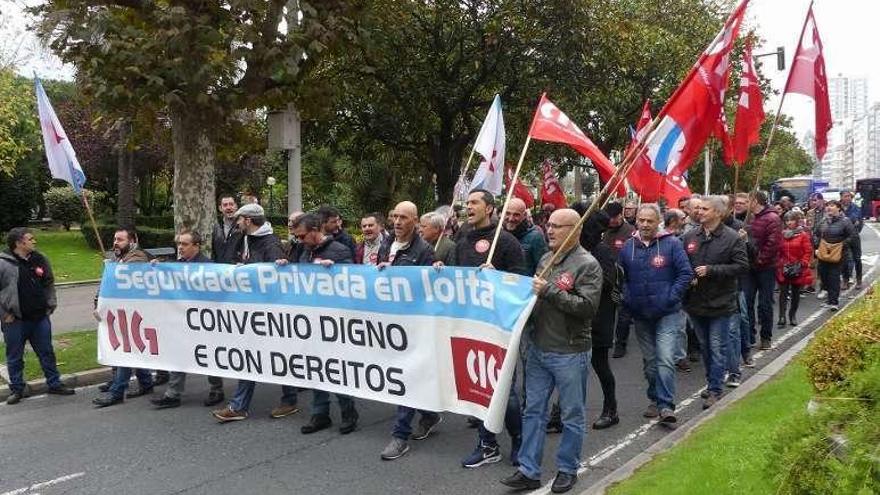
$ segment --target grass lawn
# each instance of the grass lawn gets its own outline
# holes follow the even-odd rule
[[[89,247],[79,231],[52,230],[54,231],[35,231],[35,236],[37,240],[37,249],[48,257],[54,271],[56,283],[99,279],[102,273],[103,265],[102,259],[99,253]]]
[[[773,494],[778,490],[765,468],[772,446],[771,438],[778,425],[804,410],[812,394],[812,388],[807,379],[805,368],[796,360],[778,375],[698,429],[687,439],[669,451],[657,457],[640,469],[630,478],[615,486],[607,492],[615,495],[628,494],[709,494],[713,495],[734,494]]]
[[[57,363],[60,373],[65,374],[101,367],[96,361],[97,335],[95,330],[88,331],[72,332],[56,336],[53,340]],[[25,352],[25,380],[31,380],[43,377],[36,354],[32,350],[30,346],[26,343]],[[0,344],[0,363],[6,364],[5,350],[5,345]]]

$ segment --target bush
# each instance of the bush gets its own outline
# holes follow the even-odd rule
[[[38,183],[27,170],[17,170],[15,175],[9,176],[0,171],[0,210],[0,233],[4,233],[12,228],[25,226],[31,218],[37,206],[39,195],[37,188]]]
[[[69,230],[72,223],[76,222],[85,223],[86,216],[86,212],[83,206],[81,197],[76,194],[71,186],[65,186],[61,187],[52,187],[43,194],[48,214],[55,222],[61,223],[66,230]],[[102,192],[84,191],[93,210],[95,210],[97,205],[105,203],[106,194]]]
[[[153,216],[145,215],[136,216],[135,225],[139,228],[168,229],[174,229],[174,219],[173,215],[157,215]]]
[[[175,247],[174,237],[176,232],[172,229],[158,229],[146,227],[140,228],[139,226],[138,230],[139,244],[141,248]],[[111,250],[114,236],[116,229],[116,225],[103,225],[99,224],[97,227],[106,250]],[[93,229],[89,226],[82,229],[82,233],[87,243],[94,249],[99,249],[96,237]]]

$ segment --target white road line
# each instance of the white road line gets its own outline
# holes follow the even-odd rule
[[[650,431],[659,420],[655,419],[642,425],[621,439],[618,443],[608,446],[587,460],[582,462],[577,474],[578,478],[590,468],[596,466]],[[827,308],[820,308],[799,324],[775,340],[775,345],[777,346],[800,332],[826,312]],[[704,387],[691,396],[686,398],[680,402],[677,410],[682,411],[698,399]],[[534,495],[542,495],[550,493],[551,482],[530,493]],[[879,267],[875,265],[866,275],[867,281]],[[753,354],[754,360],[762,357],[767,351],[759,351]],[[871,224],[866,224],[877,234],[880,238],[880,230]],[[841,311],[852,302],[852,300],[841,307]]]
[[[34,491],[37,490],[53,486],[65,482],[85,476],[85,472],[79,472],[59,477],[51,480],[36,483],[29,486],[5,492],[0,495],[21,495],[27,493],[31,495],[40,495]]]

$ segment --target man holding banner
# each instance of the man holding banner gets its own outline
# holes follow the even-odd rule
[[[533,291],[539,297],[530,317],[534,327],[525,363],[526,403],[523,420],[523,442],[519,454],[520,468],[511,476],[502,480],[501,484],[518,489],[538,489],[541,484],[541,471],[548,404],[554,389],[558,389],[563,429],[557,455],[558,472],[552,486],[553,493],[568,492],[576,482],[585,431],[585,408],[591,344],[591,321],[599,306],[603,276],[599,262],[579,245],[580,233],[576,231],[567,244],[562,244],[572,229],[576,229],[580,215],[572,209],[561,209],[553,212],[548,222],[548,231],[550,252],[543,257],[538,269],[540,274],[555,252],[560,252],[559,260],[547,271],[546,278],[537,277],[533,278]]]

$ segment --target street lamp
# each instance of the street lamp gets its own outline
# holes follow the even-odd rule
[[[266,181],[266,182],[269,187],[269,213],[272,214],[273,212],[273,199],[274,185],[276,184],[276,180],[273,176],[269,176]]]

